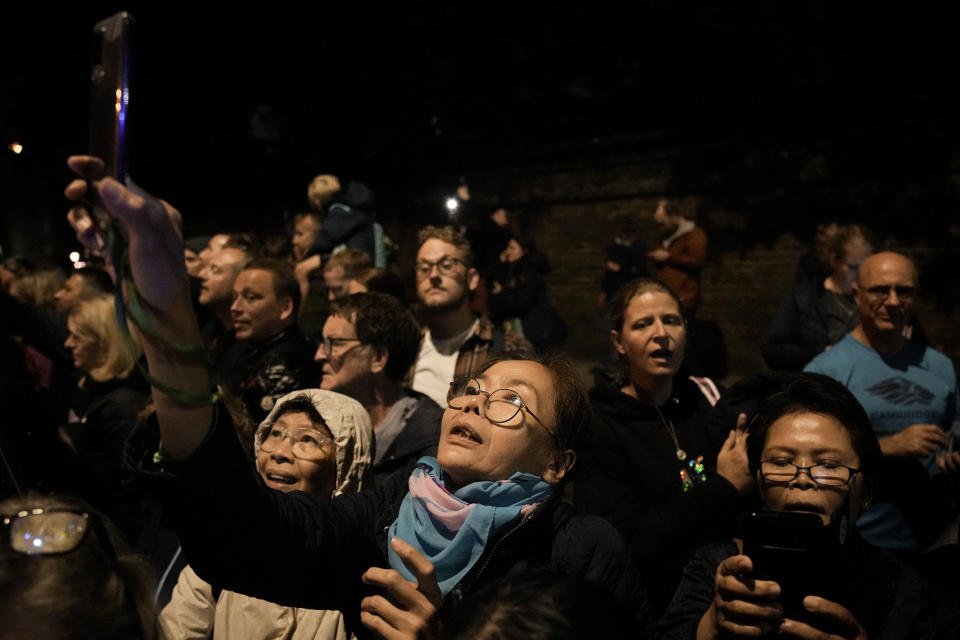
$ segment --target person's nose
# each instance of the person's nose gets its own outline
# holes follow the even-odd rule
[[[240,306],[240,297],[238,297],[233,299],[230,306],[230,310],[231,314],[235,317],[239,315],[241,311]]]
[[[653,335],[654,339],[660,342],[664,342],[669,340],[669,334],[667,330],[666,325],[660,320],[658,319],[654,321],[653,328]]]
[[[483,394],[478,394],[474,395],[466,395],[461,398],[462,406],[460,410],[465,413],[473,413],[479,416],[482,415],[482,408],[485,397]]]
[[[902,301],[897,294],[896,287],[891,286],[888,292],[888,296],[885,303],[888,306],[898,306],[902,304]]]
[[[276,446],[270,455],[274,460],[281,461],[288,461],[293,459],[294,457],[292,450],[292,438],[286,435]]]
[[[314,355],[314,362],[323,362],[329,359],[325,346],[323,342],[321,342],[318,347]]]
[[[798,467],[796,475],[789,485],[802,488],[818,486],[812,475],[812,469],[808,468],[800,468]]]

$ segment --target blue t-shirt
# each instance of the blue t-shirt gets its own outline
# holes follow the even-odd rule
[[[907,342],[899,353],[890,355],[877,352],[848,334],[842,340],[807,364],[803,371],[824,374],[844,384],[863,406],[879,438],[891,436],[915,424],[937,424],[946,431],[950,429],[956,414],[957,392],[956,376],[951,360],[938,351]],[[896,505],[878,500],[858,521],[858,527],[866,540],[877,546],[893,549],[918,549],[919,542]],[[919,460],[931,476],[937,469],[934,455]]]

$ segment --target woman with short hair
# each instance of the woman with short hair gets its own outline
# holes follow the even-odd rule
[[[682,582],[661,624],[661,639],[757,638],[772,635],[800,638],[954,638],[960,622],[960,609],[894,556],[861,540],[854,524],[858,515],[866,508],[877,486],[882,455],[868,416],[850,392],[839,382],[818,374],[785,375],[780,390],[767,398],[750,424],[749,463],[757,483],[759,502],[772,513],[748,516],[745,527],[763,517],[766,521],[791,518],[789,537],[779,541],[775,528],[754,526],[751,540],[734,539],[702,548],[686,566]],[[811,534],[800,536],[800,527],[806,528]]]

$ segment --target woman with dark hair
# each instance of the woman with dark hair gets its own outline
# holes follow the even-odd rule
[[[82,502],[72,499],[39,496],[33,494],[20,498],[10,498],[0,503],[0,635],[4,638],[54,638],[68,640],[116,640],[161,638],[153,599],[151,571],[145,561],[131,551],[110,521]]]
[[[662,609],[671,598],[687,555],[703,543],[732,534],[740,498],[752,485],[746,463],[746,435],[741,426],[730,432],[731,425],[708,425],[707,417],[720,395],[710,379],[691,377],[683,366],[686,343],[686,326],[678,298],[665,284],[651,279],[635,279],[622,288],[612,306],[612,343],[620,356],[621,372],[614,384],[599,384],[589,395],[595,414],[593,440],[574,488],[575,502],[581,510],[603,516],[617,527],[640,562],[653,603]]]
[[[749,463],[757,484],[760,502],[773,518],[806,514],[813,532],[789,563],[776,562],[766,551],[745,555],[745,541],[736,539],[702,548],[688,564],[675,597],[661,623],[663,639],[757,638],[772,634],[800,638],[954,638],[960,623],[960,610],[954,605],[945,605],[935,588],[887,552],[874,548],[859,538],[854,523],[860,512],[866,509],[877,485],[882,452],[867,416],[852,394],[838,382],[816,373],[785,377],[781,389],[765,401],[750,424]],[[752,549],[769,548],[771,541],[758,529]],[[791,524],[794,534],[800,524]]]

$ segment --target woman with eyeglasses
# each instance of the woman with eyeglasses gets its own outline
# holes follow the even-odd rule
[[[589,433],[590,408],[574,366],[568,359],[523,357],[487,363],[474,377],[451,387],[443,416],[437,458],[423,457],[412,471],[398,472],[375,490],[325,500],[308,493],[271,491],[250,471],[224,411],[202,401],[211,390],[207,367],[171,345],[202,344],[190,300],[177,226],[180,215],[168,204],[144,194],[134,194],[118,182],[102,176],[102,162],[91,157],[72,157],[69,164],[81,178],[67,186],[66,197],[78,201],[93,187],[129,242],[130,270],[152,331],[144,339],[144,349],[154,377],[181,390],[177,398],[155,389],[156,417],[175,486],[163,493],[185,552],[202,578],[228,589],[289,606],[342,610],[350,630],[360,635],[393,638],[428,637],[441,609],[457,606],[464,595],[506,576],[545,565],[595,584],[636,618],[632,635],[644,636],[647,607],[618,532],[600,518],[576,515],[560,498],[562,481],[568,477]],[[97,244],[87,211],[78,205],[68,216],[81,239]]]
[[[367,413],[359,403],[338,393],[320,390],[305,390],[291,393],[281,399],[256,431],[254,448],[258,473],[266,486],[281,492],[303,491],[327,499],[343,494],[353,493],[372,486],[373,431]],[[332,639],[345,640],[348,636],[342,614],[338,611],[287,607],[220,588],[201,579],[188,565],[181,573],[170,602],[162,611],[160,620],[166,636],[171,639],[236,638]]]
[[[0,501],[0,638],[127,640],[133,638],[150,640],[162,638],[153,599],[153,578],[149,565],[129,548],[113,523],[86,504],[76,499],[30,494]]]
[[[593,440],[574,488],[574,498],[579,509],[605,517],[619,529],[641,566],[648,591],[656,607],[662,610],[673,596],[685,558],[700,545],[732,535],[741,497],[752,485],[746,462],[746,433],[732,424],[708,422],[714,404],[719,400],[719,392],[710,379],[692,377],[684,364],[687,333],[679,299],[669,287],[656,280],[642,278],[631,281],[621,289],[611,306],[612,325],[611,340],[620,357],[620,372],[611,383],[600,381],[590,396],[595,415]]]
[[[760,503],[768,512],[746,516],[744,527],[750,535],[702,548],[687,565],[681,585],[660,625],[663,639],[755,638],[769,636],[800,638],[954,638],[960,622],[960,609],[943,601],[936,589],[889,553],[870,546],[859,537],[853,522],[867,506],[876,488],[882,453],[866,413],[844,386],[818,373],[786,376],[781,389],[765,400],[750,424],[749,455],[751,472],[755,475]]]

